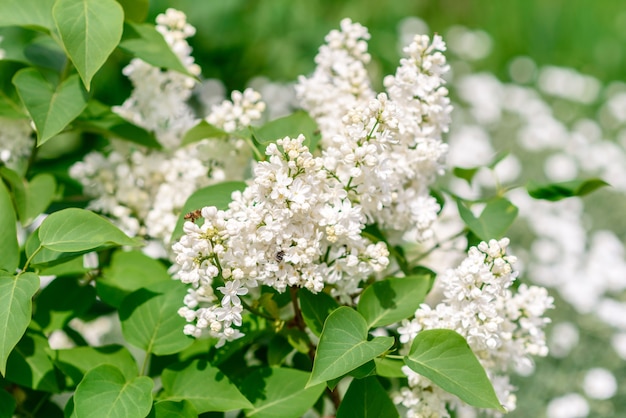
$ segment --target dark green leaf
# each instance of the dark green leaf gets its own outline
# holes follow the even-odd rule
[[[314,294],[303,288],[298,291],[298,297],[303,318],[308,328],[318,337],[321,333],[326,319],[330,313],[340,306],[329,294],[321,292],[317,294]]]
[[[0,418],[10,418],[14,416],[16,406],[16,402],[14,397],[10,395],[6,390],[0,389]]]
[[[128,382],[138,375],[138,370],[136,362],[130,353],[125,347],[118,345],[107,345],[109,346],[93,347],[86,346],[60,350],[50,350],[49,353],[55,364],[64,374],[70,378],[69,384],[76,385],[80,382],[88,371],[100,365],[105,364],[113,365],[118,368]]]
[[[296,328],[291,328],[284,331],[284,335],[285,334],[290,345],[299,352],[304,354],[308,354],[310,345],[311,344],[307,334],[303,331]]]
[[[465,180],[470,185],[475,175],[481,168],[482,167],[464,168],[458,167],[454,167],[452,172],[455,177]]]
[[[466,403],[479,408],[493,408],[505,412],[498,399],[491,383],[484,370],[464,338],[454,331],[445,329],[434,329],[419,332],[413,342],[409,354],[405,359],[405,363],[414,371],[426,377],[443,389],[457,396]]]
[[[0,270],[4,270],[10,272],[14,272],[18,266],[19,262],[19,247],[17,237],[16,216],[12,201],[9,192],[1,178],[0,179],[0,254],[3,254],[0,258]]]
[[[251,403],[241,394],[235,385],[231,383],[227,376],[204,360],[196,360],[187,365],[177,364],[163,370],[162,381],[165,399],[174,401],[186,400],[193,404],[198,413],[213,411],[227,411],[253,407]]]
[[[47,338],[30,332],[27,332],[14,349],[8,359],[6,370],[6,379],[22,386],[38,390],[55,393],[60,391],[59,385],[52,360],[48,356],[47,351],[49,347]]]
[[[58,277],[45,287],[37,297],[35,313],[33,319],[41,328],[44,333],[48,334],[54,330],[62,329],[72,318],[79,316],[88,310],[91,305],[95,302],[96,294],[95,290],[92,286],[79,284],[77,279],[73,277]]]
[[[33,68],[25,68],[16,73],[13,78],[13,82],[21,99],[29,113],[37,129],[38,139],[38,145],[41,145],[60,132],[82,112],[86,105],[87,95],[76,75],[70,76],[57,86],[50,84],[39,71]]]
[[[231,201],[231,196],[234,191],[242,191],[246,186],[245,182],[235,181],[231,181],[205,187],[194,192],[187,200],[183,207],[172,235],[172,240],[178,239],[182,234],[182,228],[185,221],[184,216],[188,213],[202,208],[206,206],[214,206],[222,210],[227,209],[228,205]]]
[[[120,4],[114,0],[56,0],[52,12],[56,27],[64,47],[77,70],[87,90],[89,90],[92,78],[108,58],[120,41],[123,30],[124,13]]]
[[[171,401],[167,400],[165,401],[159,401],[155,403],[148,417],[149,418],[169,418],[173,417],[180,418],[198,418],[198,413],[192,404],[186,400],[176,401]]]
[[[241,391],[252,403],[254,407],[245,411],[247,417],[266,418],[283,417],[281,418],[300,417],[313,406],[324,390],[325,385],[320,384],[307,388],[305,386],[309,377],[309,373],[297,370],[284,368],[263,368],[250,373],[241,385]]]
[[[251,129],[255,138],[261,145],[265,146],[270,143],[287,136],[295,138],[302,133],[306,139],[304,144],[308,146],[311,153],[315,150],[321,137],[316,123],[305,111],[297,111],[292,114],[269,122],[259,128]]]
[[[140,251],[116,251],[113,255],[110,265],[104,268],[102,276],[96,282],[96,287],[99,297],[105,302],[114,307],[119,308],[123,299],[131,293],[141,288],[146,287],[158,282],[171,281],[171,277],[166,268],[162,263],[147,256]]]
[[[66,55],[62,48],[49,36],[40,36],[27,45],[24,50],[24,55],[28,60],[28,61],[36,66],[52,70],[57,73],[61,73],[67,61]]]
[[[532,181],[528,183],[527,188],[529,194],[532,198],[553,201],[557,201],[565,198],[577,196],[584,196],[602,187],[608,186],[610,185],[601,179],[593,178],[592,179],[580,180],[576,180],[558,183],[544,184],[539,184]]]
[[[186,286],[179,282],[171,280],[155,283],[145,288],[140,289],[132,293],[123,300],[119,312],[123,334],[128,342],[150,353],[161,355],[172,354],[180,351],[190,346],[194,340],[190,337],[183,334],[183,327],[187,323],[185,319],[178,315],[177,311],[183,304],[183,299],[187,292]]]
[[[32,309],[32,298],[39,288],[39,277],[32,273],[24,273],[15,277],[5,272],[0,271],[0,373],[5,376],[6,363],[10,353],[18,342],[22,337],[31,319]]]
[[[187,132],[184,136],[182,141],[182,145],[184,145],[200,141],[200,140],[212,138],[226,138],[230,136],[230,134],[223,130],[209,123],[203,119],[195,126],[189,130]]]
[[[154,134],[130,122],[111,111],[111,108],[95,100],[90,100],[82,114],[75,121],[74,125],[84,131],[95,133],[111,138],[116,138],[121,139],[154,149],[162,149],[161,145],[156,139]]]
[[[155,29],[154,25],[126,22],[124,25],[123,35],[119,47],[125,51],[153,66],[177,71],[186,75],[192,76],[177,56],[171,49],[161,34]]]
[[[123,245],[136,246],[139,242],[130,238],[106,219],[90,211],[76,208],[68,208],[49,215],[43,222],[39,229],[39,238],[42,246],[53,251],[66,252],[76,252],[90,250],[105,245]]]
[[[388,394],[374,375],[363,379],[354,379],[351,383],[339,407],[336,417],[339,418],[394,418],[399,417],[398,412]]]
[[[386,357],[374,359],[376,367],[376,374],[383,377],[398,378],[405,378],[406,376],[402,371],[402,367],[405,365],[403,361],[394,359]]]
[[[278,334],[273,337],[268,343],[267,358],[268,365],[273,366],[279,366],[283,363],[285,359],[293,350],[292,345],[282,336]]]
[[[384,326],[395,323],[410,316],[414,315],[415,311],[423,301],[430,286],[430,281],[428,276],[408,276],[410,277],[397,278],[393,277],[380,281],[374,283],[365,289],[360,298],[357,307],[358,312],[364,317],[367,322],[369,328]]]
[[[138,22],[143,22],[146,18],[148,14],[149,8],[149,0],[116,0],[122,5],[124,12],[125,20],[129,21]]]
[[[77,417],[84,418],[142,418],[147,416],[152,406],[152,394],[153,382],[151,378],[143,376],[130,380],[126,379],[119,369],[109,364],[103,364],[89,371],[78,386],[74,395],[74,411]]]
[[[387,351],[394,343],[394,337],[375,337],[371,341],[367,341],[367,324],[364,318],[356,311],[348,307],[340,307],[331,313],[326,320],[317,349],[311,377],[306,387],[309,387],[339,377],[364,364]]]
[[[460,216],[468,227],[476,236],[485,241],[492,239],[498,239],[502,237],[516,218],[518,213],[518,208],[505,198],[501,197],[497,197],[489,201],[478,218],[474,216],[471,210],[467,207],[463,201],[457,199],[457,204]]]

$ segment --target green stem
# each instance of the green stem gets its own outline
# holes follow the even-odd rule
[[[25,272],[28,268],[33,258],[44,248],[40,245],[27,260],[22,270],[22,272]]]

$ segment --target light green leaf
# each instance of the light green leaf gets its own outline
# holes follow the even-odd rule
[[[65,49],[81,77],[85,86],[89,90],[92,78],[104,63],[121,40],[123,29],[124,14],[122,6],[114,0],[56,0],[52,11],[55,24]]]
[[[118,46],[123,50],[131,54],[135,57],[141,59],[147,63],[159,68],[163,68],[173,70],[189,76],[193,77],[182,63],[178,57],[171,49],[161,34],[156,30],[154,25],[126,22],[124,25],[123,36]]]
[[[204,360],[195,360],[187,365],[180,363],[166,368],[162,374],[162,381],[164,392],[164,398],[168,400],[187,400],[193,404],[198,413],[213,411],[222,412],[239,409],[248,409],[254,406],[239,391],[221,371]]]
[[[55,179],[52,175],[45,173],[37,175],[30,180],[26,186],[25,190],[26,194],[26,204],[24,216],[19,218],[23,226],[27,226],[31,224],[34,219],[48,208],[56,193],[56,183]]]
[[[265,418],[272,418],[276,417],[293,418],[301,417],[304,413],[312,407],[325,389],[325,384],[320,384],[304,389],[310,374],[296,369],[279,368],[261,368],[251,373],[246,377],[241,386],[241,392],[252,402],[254,408],[246,410],[246,417]]]
[[[0,254],[3,254],[0,258],[0,270],[5,270],[9,272],[14,272],[18,266],[19,262],[19,247],[17,237],[16,216],[11,197],[8,190],[0,176]]]
[[[37,298],[37,308],[35,313],[33,319],[40,327],[43,332],[48,334],[55,330],[62,329],[71,319],[80,315],[87,311],[96,300],[96,294],[95,290],[92,286],[79,284],[77,277],[57,277],[47,286],[40,293]]]
[[[176,240],[182,235],[185,215],[190,212],[201,209],[206,206],[214,206],[222,210],[226,209],[231,201],[231,196],[234,191],[242,191],[246,186],[245,182],[235,181],[225,182],[205,187],[194,192],[186,201],[182,209],[175,228],[172,234],[172,241]]]
[[[331,313],[326,320],[316,352],[312,373],[307,388],[343,375],[380,355],[389,349],[394,343],[394,337],[375,337],[371,341],[367,341],[367,324],[364,318],[356,311],[348,307],[340,307]]]
[[[308,146],[311,153],[315,150],[321,137],[316,123],[305,111],[297,111],[292,114],[269,122],[259,128],[251,128],[252,132],[255,138],[261,145],[265,146],[270,143],[287,136],[295,138],[302,133],[306,138],[304,145]]]
[[[5,418],[9,418],[13,417],[15,412],[16,404],[15,398],[11,395],[4,389],[0,389],[0,417]]]
[[[55,393],[60,391],[53,363],[47,353],[49,347],[47,338],[28,331],[19,342],[11,353],[7,362],[6,373],[6,379],[22,386],[37,390]]]
[[[540,184],[532,181],[528,183],[527,188],[529,195],[536,199],[541,199],[551,201],[557,201],[566,198],[577,196],[584,196],[602,187],[609,186],[607,182],[597,178],[593,178],[589,179],[581,179],[564,182],[547,184]]]
[[[126,120],[113,112],[110,107],[95,100],[90,100],[82,114],[75,120],[74,125],[83,131],[95,133],[111,138],[116,138],[121,139],[154,149],[162,149],[161,145],[156,139],[154,134]]]
[[[145,375],[128,381],[119,369],[109,364],[104,364],[94,368],[88,372],[78,386],[74,395],[74,411],[77,417],[84,418],[145,418],[152,408],[152,394],[153,380]]]
[[[303,288],[298,291],[299,302],[303,318],[308,328],[318,337],[321,333],[326,319],[330,313],[340,306],[330,295],[322,292],[315,294]]]
[[[374,359],[376,369],[376,373],[378,376],[394,378],[397,377],[401,378],[405,378],[406,376],[402,371],[402,367],[405,365],[403,361],[394,359],[386,357]]]
[[[476,236],[482,240],[487,241],[491,239],[498,239],[503,236],[516,218],[518,213],[518,208],[504,197],[498,197],[489,201],[478,218],[474,216],[471,210],[467,207],[463,201],[457,199],[457,204],[460,216],[468,227]]]
[[[372,284],[362,293],[357,306],[357,310],[365,319],[369,328],[373,328],[393,324],[414,314],[416,310],[423,301],[430,287],[430,281],[428,276],[412,276],[399,278],[392,277]]]
[[[337,411],[336,418],[396,418],[400,416],[397,410],[386,391],[375,376],[371,376],[363,379],[354,379],[351,383]]]
[[[54,266],[65,263],[82,256],[84,254],[93,250],[86,250],[78,252],[65,252],[55,251],[42,247],[37,230],[26,239],[25,249],[26,257],[31,260],[30,265],[31,267],[45,268]],[[106,248],[104,245],[102,248]]]
[[[39,229],[39,238],[42,246],[53,251],[68,252],[77,252],[90,250],[105,245],[123,245],[136,246],[139,242],[130,238],[106,219],[90,211],[76,208],[69,208],[50,214],[43,222]]]
[[[149,418],[170,418],[174,417],[179,418],[198,418],[198,413],[192,404],[186,400],[176,401],[178,402],[166,400],[164,401],[159,401],[155,403],[148,417]]]
[[[457,396],[466,403],[479,408],[493,408],[505,412],[498,399],[491,383],[480,363],[463,337],[454,331],[445,329],[434,329],[419,332],[413,342],[409,354],[404,358],[406,365],[416,372],[426,377],[445,390]]]
[[[110,265],[105,268],[101,277],[96,282],[96,287],[99,297],[105,302],[114,307],[119,308],[124,298],[133,292],[144,287],[148,287],[152,284],[165,281],[171,282],[171,277],[164,264],[148,256],[137,250],[133,251],[120,251],[114,252]]]
[[[6,363],[10,353],[18,342],[22,337],[31,319],[32,309],[32,298],[39,288],[39,277],[32,273],[23,273],[16,277],[4,272],[0,272],[0,373],[5,376]]]
[[[26,217],[27,207],[27,182],[21,175],[5,166],[0,168],[0,176],[5,180],[6,184],[9,188],[10,194],[12,194],[13,201],[16,212],[17,218],[23,223]]]
[[[188,347],[193,343],[193,339],[183,333],[183,328],[187,321],[176,312],[183,304],[183,299],[187,292],[186,286],[174,280],[169,281],[159,282],[133,292],[123,300],[119,312],[123,333],[127,341],[137,347],[141,348],[150,353],[163,355],[176,353]]]
[[[49,354],[55,364],[70,380],[69,385],[77,385],[88,371],[100,365],[105,364],[113,365],[118,368],[128,382],[138,375],[138,370],[136,362],[130,353],[125,347],[118,345],[108,345],[99,347],[91,347],[87,346],[68,349],[56,350],[49,350]]]
[[[50,30],[54,27],[51,10],[55,0],[2,0],[0,3],[0,26],[30,26],[42,28]]]
[[[148,14],[149,8],[149,0],[116,0],[122,5],[124,12],[125,20],[129,21],[138,22],[143,22],[146,18]]]
[[[46,80],[40,72],[33,68],[26,68],[17,72],[13,78],[13,82],[17,89],[19,95],[35,124],[38,136],[38,145],[41,145],[60,132],[82,112],[86,105],[87,95],[76,75],[71,76],[55,87]]]
[[[215,138],[227,138],[231,135],[223,130],[209,123],[203,119],[196,125],[187,131],[182,140],[182,145],[186,145],[192,143],[197,142],[204,139]]]

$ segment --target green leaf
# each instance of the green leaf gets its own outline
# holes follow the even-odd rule
[[[416,372],[426,377],[443,389],[457,396],[466,403],[479,408],[493,408],[505,412],[498,399],[491,383],[480,363],[463,337],[454,331],[445,329],[434,329],[419,332],[413,342],[409,354],[404,358],[406,365]]]
[[[27,226],[31,224],[36,217],[44,212],[50,205],[56,193],[56,183],[55,179],[52,175],[45,173],[37,175],[31,179],[25,187],[26,197],[26,202],[24,215],[19,217],[23,226]]]
[[[2,0],[0,3],[0,27],[5,26],[31,26],[51,30],[54,26],[51,10],[55,0]]]
[[[10,418],[14,416],[16,406],[16,402],[14,397],[9,394],[6,390],[0,389],[0,417],[5,418]]]
[[[9,192],[1,178],[0,179],[0,254],[3,254],[0,258],[0,270],[4,270],[10,272],[14,272],[18,266],[19,262],[19,246],[17,238],[16,216],[12,201]]]
[[[162,381],[165,400],[186,400],[193,404],[198,413],[213,411],[223,412],[237,409],[252,408],[252,405],[239,391],[221,371],[204,360],[196,360],[187,365],[180,363],[169,367],[164,370],[162,376]]]
[[[88,310],[95,301],[96,297],[95,289],[89,285],[82,285],[78,283],[78,279],[74,277],[58,277],[45,287],[37,297],[35,313],[33,319],[41,328],[44,333],[48,334],[55,330],[61,329],[73,318],[79,316]]]
[[[122,41],[118,44],[121,49],[153,66],[160,68],[170,69],[192,77],[193,77],[182,63],[178,57],[171,49],[161,34],[156,30],[154,25],[150,24],[142,24],[127,22],[124,25]]]
[[[182,140],[182,145],[186,145],[192,143],[197,142],[204,139],[215,138],[227,138],[231,135],[229,133],[209,123],[203,119],[196,125],[187,131]]]
[[[86,105],[87,96],[85,91],[76,75],[70,76],[56,87],[49,83],[40,72],[33,68],[26,68],[17,72],[13,78],[13,82],[17,89],[19,95],[35,124],[38,136],[38,145],[41,145],[60,132],[82,112]]]
[[[367,324],[364,318],[356,311],[348,307],[340,307],[331,313],[326,320],[317,349],[311,376],[307,388],[343,375],[373,359],[388,350],[394,343],[394,337],[375,337],[371,341],[367,341]]]
[[[357,311],[365,318],[369,328],[381,327],[395,323],[412,315],[414,315],[415,311],[423,301],[430,287],[430,283],[429,276],[412,276],[400,278],[388,278],[382,281],[378,281],[367,287],[360,297],[357,307]]]
[[[22,386],[38,390],[56,393],[60,391],[53,363],[47,353],[49,347],[47,338],[33,333],[27,332],[14,349],[8,359],[6,370],[6,379]]]
[[[315,150],[321,137],[316,123],[305,111],[297,111],[292,114],[269,122],[259,128],[253,128],[252,131],[257,142],[264,146],[270,143],[287,136],[295,138],[302,133],[306,138],[304,145],[308,146],[311,153]]]
[[[119,369],[109,364],[103,364],[89,371],[78,386],[74,395],[74,411],[77,417],[83,418],[112,418],[116,417],[123,418],[142,418],[147,416],[152,407],[152,394],[153,380],[145,375],[128,381]]]
[[[74,125],[83,131],[95,133],[111,138],[116,138],[121,139],[154,149],[162,149],[161,145],[156,139],[154,134],[130,122],[113,112],[110,107],[95,100],[90,100],[82,114],[76,119]]]
[[[472,180],[475,175],[482,167],[465,168],[458,167],[454,167],[452,172],[455,177],[465,180],[467,183],[471,185]]]
[[[283,363],[285,359],[293,350],[292,346],[287,339],[279,334],[277,334],[269,341],[267,349],[267,361],[269,366],[279,366]]]
[[[471,231],[480,239],[486,241],[501,238],[507,231],[516,218],[518,213],[518,208],[504,197],[498,197],[489,201],[478,218],[474,216],[471,210],[467,207],[463,201],[457,199],[457,204],[460,216]]]
[[[339,307],[339,304],[329,295],[322,292],[315,294],[303,288],[298,291],[299,302],[303,318],[307,326],[316,336],[320,336],[325,322],[330,313]]]
[[[146,18],[148,14],[149,8],[149,0],[116,0],[122,5],[124,12],[125,20],[129,21],[138,22],[143,22]]]
[[[351,383],[337,411],[336,418],[394,418],[399,417],[398,411],[391,400],[388,394],[375,376],[371,376],[363,379],[354,379]]]
[[[87,346],[68,349],[56,350],[50,350],[49,354],[55,364],[64,374],[70,378],[69,384],[76,385],[80,382],[88,371],[103,364],[107,364],[116,366],[128,382],[139,374],[136,362],[130,353],[125,347],[118,345],[108,345],[99,347],[91,347]]]
[[[78,252],[66,252],[54,251],[43,247],[42,248],[37,229],[37,231],[29,236],[25,245],[25,249],[26,257],[31,260],[30,265],[31,267],[45,268],[65,263],[77,258],[92,250],[86,250]],[[102,248],[107,248],[103,246]]]
[[[234,191],[242,191],[246,186],[245,182],[238,181],[232,181],[230,182],[225,182],[205,187],[200,189],[195,192],[188,198],[183,207],[172,235],[172,241],[176,240],[182,235],[184,222],[185,222],[184,216],[188,213],[202,208],[206,206],[214,206],[222,210],[226,209],[231,201],[231,196]]]
[[[186,400],[176,401],[178,402],[166,400],[164,401],[159,401],[155,403],[148,417],[149,418],[169,418],[173,417],[180,418],[198,418],[198,413],[192,404]]]
[[[281,368],[261,368],[251,373],[246,377],[241,386],[241,391],[255,406],[251,409],[246,410],[246,416],[258,418],[291,417],[295,418],[300,417],[313,406],[325,389],[325,385],[320,384],[307,388],[305,386],[309,377],[309,373],[293,369]]]
[[[597,178],[591,178],[593,179],[579,180],[574,180],[565,182],[546,184],[541,184],[531,181],[527,184],[527,189],[530,196],[536,199],[541,199],[551,201],[557,201],[565,198],[577,196],[584,196],[602,187],[609,186],[607,182]]]
[[[49,215],[43,222],[39,229],[39,238],[42,246],[53,251],[68,252],[75,252],[91,250],[104,245],[123,245],[136,246],[139,242],[130,238],[106,219],[90,211],[76,208],[68,208]]]
[[[98,295],[103,301],[116,308],[120,307],[123,299],[134,291],[158,282],[171,281],[171,277],[166,268],[161,262],[145,255],[141,251],[135,250],[133,251],[116,251],[113,255],[110,265],[104,268],[102,276],[96,282],[96,288]]]
[[[52,11],[55,24],[65,49],[77,70],[85,86],[89,90],[92,78],[120,42],[123,30],[124,13],[120,4],[114,0],[56,0]]]
[[[148,287],[140,289],[132,293],[123,300],[119,312],[123,333],[127,341],[137,347],[141,348],[150,353],[163,355],[176,353],[190,346],[193,342],[192,338],[183,334],[183,327],[187,323],[185,319],[178,315],[177,311],[183,304],[183,299],[187,292],[187,287],[177,281],[171,280],[153,284]]]
[[[386,357],[374,359],[376,368],[376,374],[383,377],[398,378],[406,378],[406,375],[402,371],[402,367],[405,365],[403,361],[390,358]]]
[[[31,319],[32,309],[32,298],[39,288],[39,277],[32,273],[24,273],[14,277],[7,273],[0,271],[0,373],[5,376],[6,363],[10,353],[18,342],[22,337]]]
[[[301,353],[305,354],[309,354],[310,341],[308,335],[303,331],[299,329],[295,328],[291,328],[283,331],[284,334],[287,338],[288,343],[295,349]]]
[[[67,62],[67,58],[65,52],[59,44],[54,41],[50,36],[44,35],[36,38],[24,48],[24,55],[34,66],[52,70],[56,73],[61,73]]]

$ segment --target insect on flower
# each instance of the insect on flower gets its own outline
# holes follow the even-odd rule
[[[201,214],[201,210],[199,209],[192,211],[184,215],[184,219],[187,221],[190,221],[195,223],[196,220],[202,216]]]
[[[275,258],[277,262],[282,262],[285,255],[285,252],[282,250],[281,250],[276,253]]]

